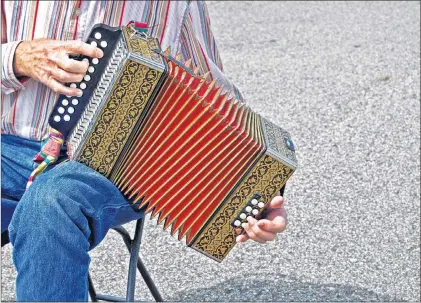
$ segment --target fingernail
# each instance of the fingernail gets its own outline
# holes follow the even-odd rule
[[[97,50],[97,54],[99,58],[102,58],[104,54],[102,50],[98,49]]]
[[[77,92],[77,96],[80,97],[84,94],[83,93],[82,90],[78,90]]]
[[[238,243],[242,242],[241,241],[240,242],[241,238],[239,235],[236,239],[236,242]]]

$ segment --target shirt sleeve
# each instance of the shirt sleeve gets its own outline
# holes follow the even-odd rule
[[[211,22],[205,1],[189,1],[189,3],[181,29],[180,40],[180,44],[178,50],[184,60],[192,59],[193,67],[198,67],[200,70],[200,74],[204,74],[209,71],[211,72],[211,80],[215,79],[219,85],[223,85],[225,91],[231,91],[231,96],[235,96],[239,100],[244,102],[243,96],[241,95],[240,91],[228,78],[223,69],[223,65],[211,27]]]
[[[2,71],[1,88],[3,94],[9,94],[16,91],[24,88],[23,84],[28,81],[28,77],[23,77],[19,80],[16,76],[13,69],[13,62],[16,48],[21,41],[15,41],[7,43],[2,43],[1,47],[2,57]]]

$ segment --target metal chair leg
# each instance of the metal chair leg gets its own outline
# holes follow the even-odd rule
[[[137,267],[149,289],[156,302],[163,302],[163,298],[161,296],[157,288],[149,274],[147,270],[140,257],[139,257],[137,261]]]
[[[141,275],[150,291],[156,302],[163,302],[163,299],[147,270],[140,257],[138,257],[137,260],[137,267]],[[118,232],[122,237],[129,251],[130,251],[131,244],[130,237],[128,233],[123,227],[119,226],[113,229]],[[140,233],[144,230],[143,229],[144,219],[141,219],[143,222],[140,224],[136,226],[135,235],[136,238],[136,233]],[[141,235],[142,234],[140,234],[139,240],[140,242]],[[128,266],[130,266],[134,263],[132,263]],[[139,246],[140,248],[140,244],[139,242]],[[130,272],[130,267],[129,270]]]
[[[140,248],[142,234],[144,222],[144,218],[138,220],[136,224],[135,234],[129,249],[130,251],[129,271],[128,274],[128,283],[126,295],[126,301],[130,302],[134,301],[134,297],[136,281],[136,266]]]
[[[98,302],[97,297],[97,295],[94,287],[93,284],[90,273],[88,273],[88,280],[89,294],[91,298],[92,302]]]
[[[148,272],[139,255],[142,234],[144,223],[144,218],[137,220],[134,236],[132,240],[127,230],[121,226],[113,227],[114,230],[121,235],[126,246],[130,253],[129,269],[128,276],[128,282],[125,301],[123,298],[99,294],[96,293],[90,276],[88,276],[89,280],[89,291],[92,301],[105,300],[105,301],[122,302],[126,301],[133,302],[134,298],[136,282],[136,269],[138,269],[141,275],[155,300],[158,302],[164,302],[158,290]]]

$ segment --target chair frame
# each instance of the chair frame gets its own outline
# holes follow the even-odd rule
[[[95,290],[91,276],[88,273],[89,294],[93,302],[98,302],[98,300],[113,302],[133,302],[134,298],[136,282],[136,272],[138,269],[140,273],[156,302],[163,302],[162,298],[139,255],[145,217],[137,220],[135,231],[133,239],[131,238],[129,232],[122,226],[111,228],[121,235],[126,246],[130,254],[127,288],[125,298],[99,294]]]

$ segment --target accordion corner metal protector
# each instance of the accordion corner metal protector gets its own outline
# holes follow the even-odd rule
[[[164,222],[164,229],[171,227],[171,234],[178,234],[178,239],[186,238],[186,244],[194,249],[219,262],[223,260],[235,245],[237,236],[244,232],[243,226],[248,216],[259,217],[267,204],[286,183],[297,167],[294,144],[289,133],[253,111],[246,105],[205,77],[191,70],[187,61],[183,63],[161,51],[158,40],[150,36],[140,35],[131,27],[114,28],[100,24],[93,28],[87,42],[98,43],[103,49],[105,57],[99,62],[89,58],[90,68],[84,83],[85,95],[77,100],[61,95],[49,119],[50,125],[66,135],[69,158],[82,163],[104,175],[116,186],[133,206],[158,217],[158,223]],[[71,106],[74,116],[69,116]]]

